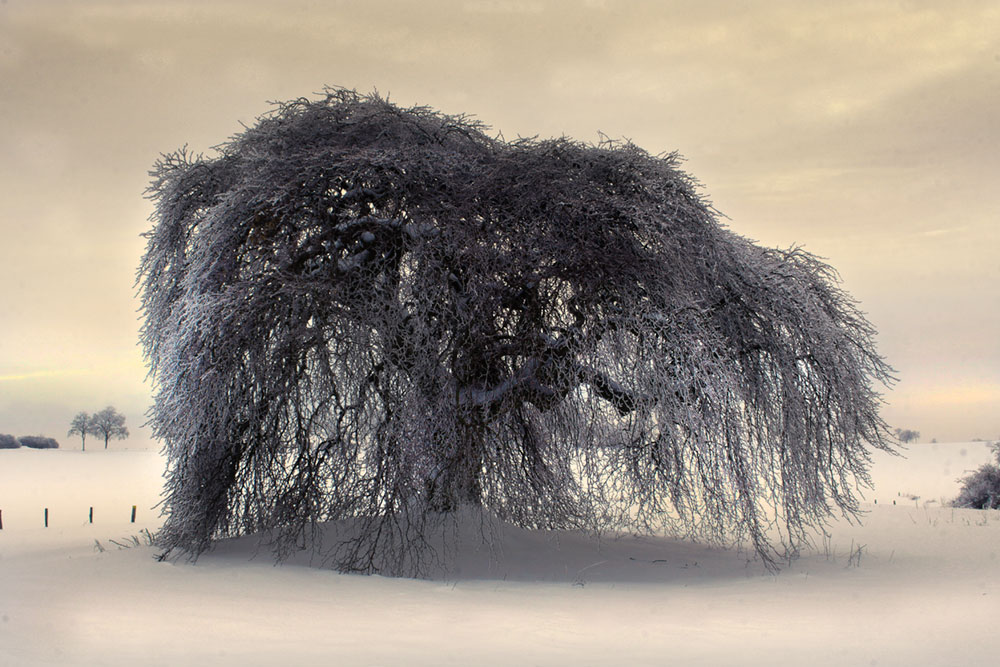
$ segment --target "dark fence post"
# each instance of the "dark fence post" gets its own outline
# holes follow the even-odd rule
[[[0,530],[4,529],[3,528],[2,515],[2,510],[0,510]]]
[[[136,515],[136,505],[132,505],[131,518],[131,523],[135,523]]]
[[[48,528],[49,522],[49,509],[45,507],[44,512],[44,527]]]
[[[89,523],[92,524],[93,522],[93,507],[90,507],[89,510]]]

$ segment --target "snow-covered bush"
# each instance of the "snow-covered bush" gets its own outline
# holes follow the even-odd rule
[[[6,434],[0,434],[0,449],[15,449],[21,447],[21,445],[18,439],[12,435]]]
[[[181,151],[163,156],[152,172],[153,224],[138,275],[145,319],[141,337],[156,387],[150,423],[168,456],[163,547],[197,556],[218,537],[268,530],[280,549],[304,547],[324,520],[351,526],[332,556],[342,569],[385,572],[426,547],[430,525],[464,505],[477,507],[502,520],[529,528],[663,529],[719,540],[747,540],[766,560],[775,557],[772,534],[792,545],[833,511],[856,512],[855,483],[867,481],[868,448],[890,448],[876,387],[890,380],[890,370],[875,351],[874,330],[837,282],[835,271],[809,252],[762,248],[725,228],[674,155],[653,156],[630,143],[494,138],[476,121],[334,89],[318,101],[300,99],[282,105],[207,158]]]
[[[970,473],[960,480],[962,487],[959,495],[953,502],[953,506],[980,509],[1000,509],[1000,440],[991,446],[996,457],[996,463],[983,464],[978,470]]]
[[[37,449],[51,449],[60,448],[58,443],[54,438],[39,436],[23,436],[19,438],[19,440],[22,446]]]

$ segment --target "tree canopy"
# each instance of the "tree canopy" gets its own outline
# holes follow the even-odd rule
[[[162,546],[197,557],[215,538],[267,530],[278,538],[277,550],[304,544],[320,521],[352,526],[330,553],[342,570],[403,572],[441,516],[468,504],[521,527],[644,530],[662,529],[716,540],[747,540],[765,560],[795,544],[833,512],[856,513],[855,484],[867,482],[868,448],[890,448],[877,391],[892,372],[874,349],[874,330],[824,262],[800,249],[762,248],[727,229],[673,154],[654,156],[628,142],[582,143],[565,138],[503,140],[474,119],[395,105],[377,96],[330,88],[321,99],[285,102],[207,157],[181,150],[161,157],[151,173],[152,225],[138,275],[145,319],[141,337],[156,389],[150,422],[168,457]]]

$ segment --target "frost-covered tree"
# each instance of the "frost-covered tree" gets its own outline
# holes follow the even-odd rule
[[[722,225],[673,155],[651,156],[631,143],[492,138],[478,122],[337,89],[320,99],[288,101],[204,158],[183,150],[161,157],[151,174],[155,213],[138,276],[145,318],[141,339],[156,387],[150,422],[169,459],[161,541],[166,553],[200,554],[218,537],[265,531],[277,538],[277,551],[307,544],[319,521],[343,530],[331,553],[340,569],[408,572],[440,518],[467,505],[524,528],[667,529],[718,540],[746,540],[767,560],[835,512],[856,512],[855,484],[867,481],[868,447],[890,447],[875,385],[890,381],[890,370],[875,351],[872,328],[823,262],[803,251],[760,248]]]
[[[20,448],[21,445],[18,439],[12,435],[8,434],[0,434],[0,449],[13,449]]]
[[[82,450],[85,451],[85,438],[88,433],[94,434],[92,422],[92,418],[87,412],[80,412],[75,416],[71,422],[71,426],[66,436],[80,435]]]
[[[94,414],[90,420],[90,432],[99,437],[103,437],[106,450],[108,447],[108,443],[111,438],[124,439],[129,436],[129,432],[125,424],[126,419],[124,415],[118,412],[114,407],[109,406],[104,409]]]
[[[903,443],[908,443],[913,441],[920,437],[920,432],[916,430],[896,428],[894,432],[898,440]]]

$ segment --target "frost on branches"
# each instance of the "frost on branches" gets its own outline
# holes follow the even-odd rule
[[[151,174],[155,212],[138,278],[145,317],[141,338],[156,386],[151,423],[169,458],[161,540],[166,553],[200,554],[217,538],[259,532],[273,536],[278,556],[328,535],[324,550],[341,570],[413,573],[423,567],[432,532],[463,506],[521,527],[664,531],[715,540],[748,542],[768,563],[835,512],[856,513],[855,485],[867,482],[868,448],[891,447],[874,386],[891,381],[890,370],[874,349],[872,327],[842,290],[832,269],[805,251],[763,249],[724,228],[673,155],[653,157],[631,143],[491,138],[479,122],[338,89],[319,100],[286,102],[207,158],[181,151],[162,157]]]

